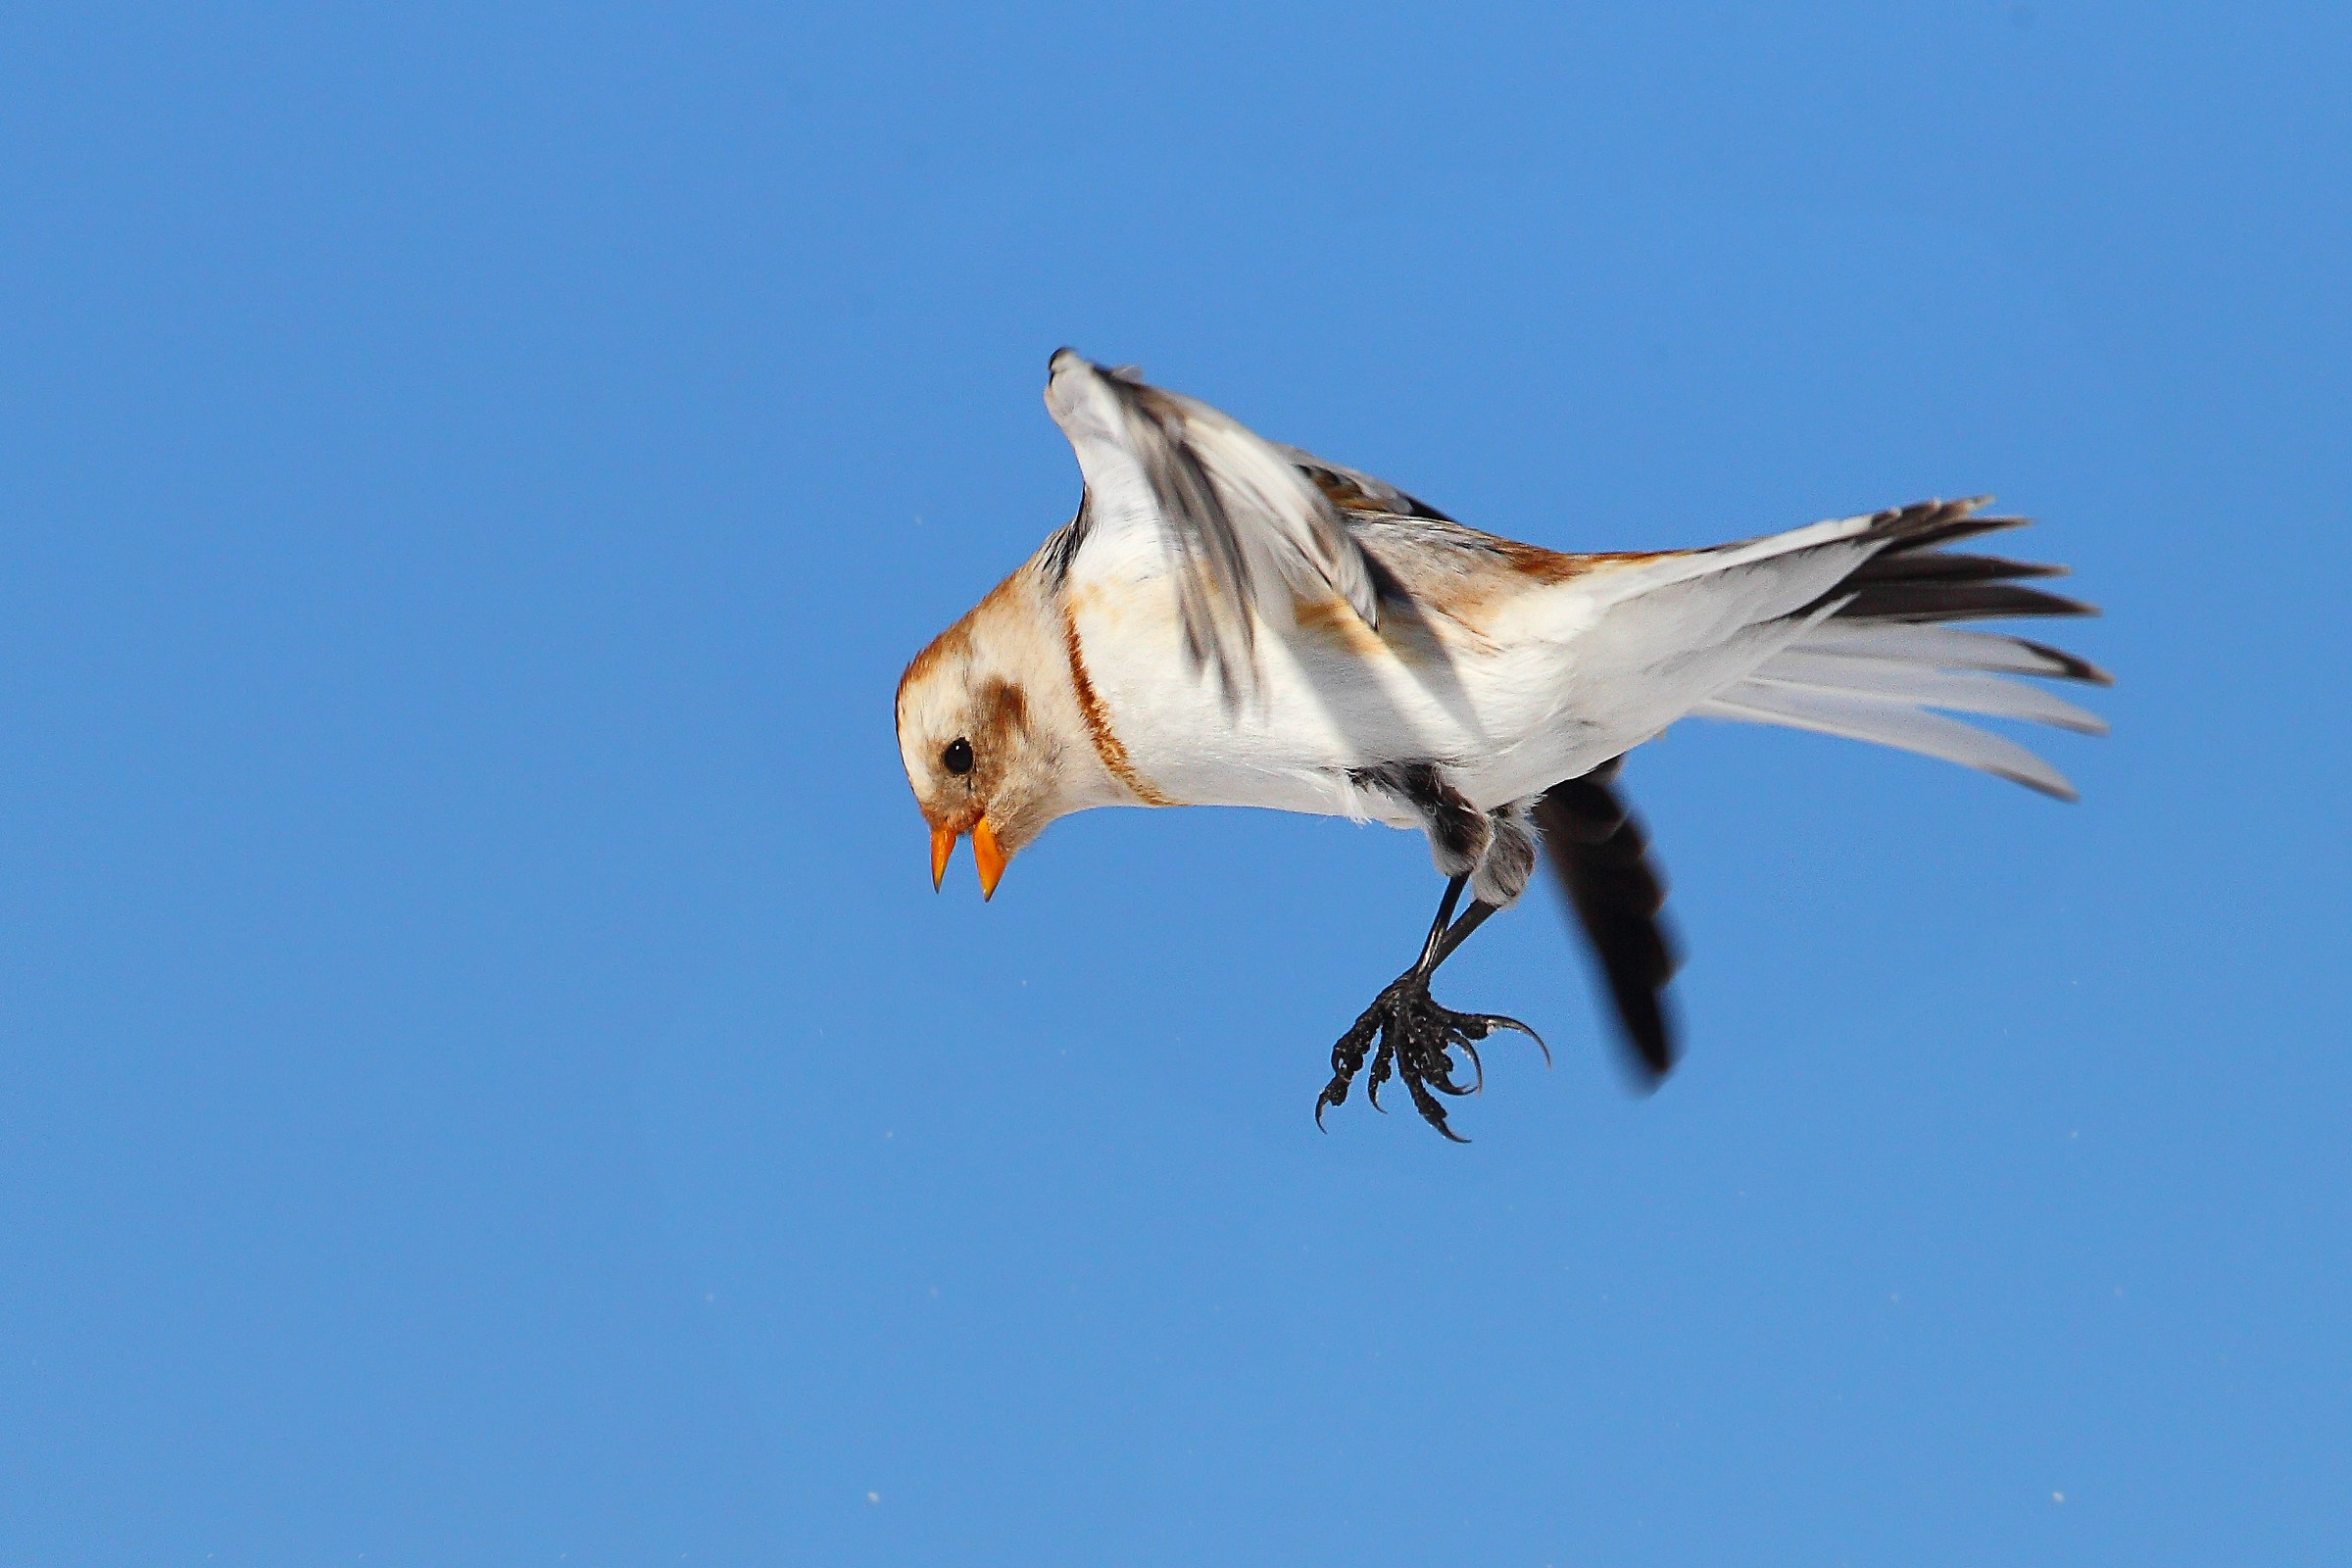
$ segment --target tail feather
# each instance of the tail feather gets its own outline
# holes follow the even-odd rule
[[[2040,616],[2070,616],[2096,613],[2092,607],[2053,594],[2004,581],[1962,580],[1948,581],[1924,578],[1872,582],[1861,586],[1838,615],[1849,620],[1927,623],[1956,620]]]
[[[2003,777],[2062,800],[2074,801],[2079,796],[2065,776],[2028,749],[2008,739],[1922,709],[1831,691],[1782,686],[1750,679],[1693,709],[1695,715],[1789,727],[1870,742],[1936,758]]]
[[[1806,653],[1867,659],[1886,658],[1943,669],[1972,670],[2076,680],[2103,687],[2114,684],[2109,673],[2079,657],[2032,640],[2004,634],[1919,623],[1861,623],[1832,621],[1815,629],[1803,642]]]
[[[1954,502],[1930,501],[1879,514],[1876,518],[1901,534],[1882,555],[1887,558],[1937,549],[1962,540],[2030,525],[2031,518],[2010,514],[1985,515],[1980,509],[1991,501],[1989,495]]]
[[[2047,692],[2000,677],[2018,675],[2112,684],[2106,672],[2073,655],[2028,639],[1944,624],[1975,619],[2096,614],[2090,606],[2020,582],[2063,575],[2065,567],[1948,552],[1939,547],[1988,532],[2025,526],[2027,518],[1978,515],[1979,501],[1922,504],[1876,514],[1859,538],[1882,546],[1791,619],[1796,634],[1780,650],[1693,710],[1697,715],[1772,724],[1844,736],[1955,761],[2070,801],[2076,793],[2062,774],[2023,746],[1930,710],[2037,722],[2094,735],[2106,732],[2103,719]]]
[[[2089,735],[2105,734],[2108,727],[2104,719],[2047,691],[1990,674],[1953,671],[1912,660],[1816,652],[1810,643],[1801,642],[1769,660],[1748,677],[1748,682],[1794,689],[1827,691],[1874,701],[2041,723]]]
[[[2015,562],[2004,558],[1936,552],[1920,556],[1908,546],[1898,551],[1891,550],[1875,557],[1849,576],[1848,582],[1856,585],[1892,580],[1925,581],[1986,581],[2062,576],[2068,574],[2062,565]]]

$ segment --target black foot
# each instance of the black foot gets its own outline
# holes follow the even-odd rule
[[[1533,1029],[1509,1017],[1455,1012],[1435,1003],[1429,995],[1431,975],[1416,967],[1389,985],[1333,1047],[1334,1077],[1318,1097],[1314,1114],[1320,1128],[1324,1109],[1345,1102],[1376,1034],[1379,1042],[1366,1088],[1367,1097],[1378,1110],[1378,1090],[1394,1071],[1404,1083],[1420,1115],[1444,1136],[1458,1143],[1467,1142],[1448,1128],[1446,1109],[1431,1091],[1458,1097],[1483,1090],[1483,1063],[1474,1045],[1498,1029],[1515,1030],[1535,1039],[1548,1066],[1548,1051]],[[1455,1079],[1451,1051],[1462,1050],[1474,1072],[1474,1083],[1464,1086]]]

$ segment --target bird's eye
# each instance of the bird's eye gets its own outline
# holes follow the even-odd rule
[[[961,776],[970,772],[974,764],[973,750],[967,738],[957,737],[946,747],[943,756],[943,761],[950,773]]]

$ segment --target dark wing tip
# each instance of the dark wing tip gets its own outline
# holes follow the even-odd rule
[[[1638,1091],[1651,1093],[1661,1086],[1679,1060],[1678,1031],[1671,1015],[1670,1000],[1662,987],[1656,988],[1611,969],[1608,978],[1628,1054],[1624,1057]]]
[[[1545,793],[1535,812],[1549,859],[1567,902],[1581,924],[1609,990],[1623,1043],[1643,1089],[1655,1089],[1679,1059],[1679,1034],[1666,991],[1681,959],[1661,915],[1666,889],[1649,858],[1646,836],[1608,783],[1615,775],[1615,762],[1581,778],[1562,782]]]

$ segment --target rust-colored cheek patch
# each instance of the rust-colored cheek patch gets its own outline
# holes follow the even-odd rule
[[[979,718],[979,733],[971,737],[976,752],[981,756],[1004,759],[1011,755],[1028,721],[1026,697],[1019,685],[1000,677],[991,677],[980,687],[975,704]]]
[[[1144,804],[1157,808],[1180,804],[1156,789],[1134,765],[1111,726],[1108,710],[1093,684],[1083,657],[1080,639],[1074,618],[1064,611],[1065,649],[1077,704],[1099,758],[1106,770]]]

